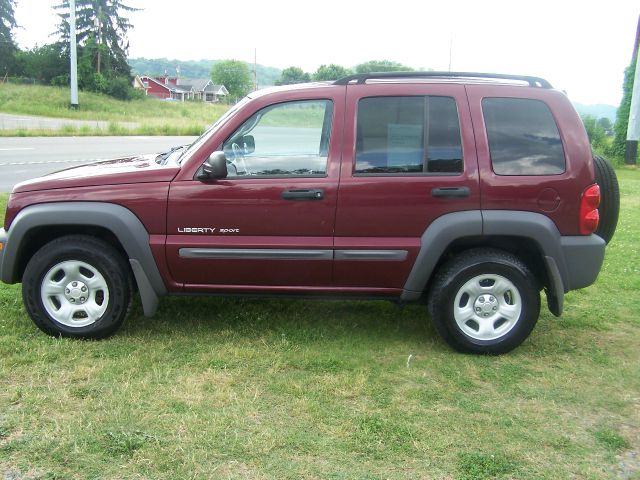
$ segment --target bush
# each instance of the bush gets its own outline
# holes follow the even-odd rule
[[[110,80],[104,92],[115,98],[123,100],[130,100],[134,97],[133,88],[130,84],[128,78],[124,77],[117,77]]]
[[[50,82],[51,86],[68,87],[70,84],[70,75],[68,74],[64,74],[53,77]]]

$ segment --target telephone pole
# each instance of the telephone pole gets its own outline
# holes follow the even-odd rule
[[[75,0],[70,0],[70,56],[70,102],[72,109],[78,109],[78,96],[77,73],[77,51],[76,28],[76,17]]]
[[[638,68],[638,48],[640,41],[640,17],[639,15],[633,53],[632,64],[635,64],[635,71],[631,104],[628,123],[625,154],[625,164],[635,165],[637,163],[638,149],[638,142],[640,139],[640,68]]]
[[[254,66],[253,70],[254,82],[254,90],[255,92],[258,88],[257,79],[257,48],[254,48]]]

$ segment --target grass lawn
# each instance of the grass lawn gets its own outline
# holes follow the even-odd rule
[[[108,96],[89,92],[79,92],[79,107],[77,111],[69,108],[69,89],[60,87],[25,85],[5,84],[0,85],[0,112],[7,113],[82,120],[94,120],[110,122],[107,129],[83,127],[76,128],[67,126],[59,130],[0,130],[0,136],[85,135],[199,135],[206,126],[212,123],[228,109],[227,105],[214,105],[201,102],[166,102],[150,97],[138,100],[128,101],[117,100]],[[118,122],[131,122],[139,124],[138,128],[131,129],[123,128]]]
[[[23,309],[19,285],[0,285],[0,476],[5,478],[218,479],[594,479],[640,479],[640,170],[621,168],[622,210],[618,231],[608,249],[604,268],[596,285],[567,295],[564,316],[558,320],[545,310],[529,340],[511,354],[499,357],[460,355],[446,347],[429,324],[423,306],[399,308],[389,303],[203,298],[164,298],[157,317],[144,319],[138,302],[122,330],[110,340],[95,342],[49,338],[34,327]]]

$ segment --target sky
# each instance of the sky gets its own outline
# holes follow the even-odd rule
[[[512,0],[384,1],[324,0],[320,1],[246,0],[237,3],[202,0],[122,0],[127,5],[142,9],[128,14],[133,27],[128,36],[130,57],[163,58],[189,60],[232,58],[252,62],[257,51],[257,63],[280,68],[298,66],[311,73],[322,64],[334,63],[349,67],[371,60],[389,59],[419,69],[505,73],[540,76],[549,80],[554,87],[566,91],[573,101],[588,104],[602,103],[618,106],[622,95],[623,72],[630,62],[640,9],[639,0],[538,0],[531,2]],[[60,0],[17,0],[16,19],[21,28],[14,33],[21,49],[52,42],[58,20],[52,7]]]

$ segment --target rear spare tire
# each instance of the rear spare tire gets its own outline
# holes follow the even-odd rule
[[[615,171],[609,162],[603,157],[594,154],[594,161],[596,181],[600,188],[601,202],[598,210],[600,219],[598,227],[594,233],[604,239],[608,244],[615,232],[618,220],[620,200],[619,187]]]

